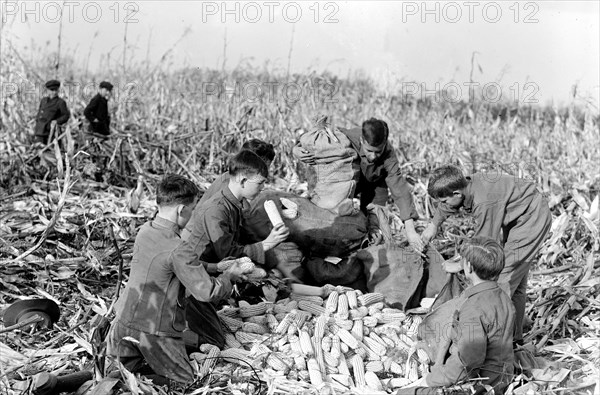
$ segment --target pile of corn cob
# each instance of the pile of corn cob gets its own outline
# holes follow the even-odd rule
[[[325,300],[318,296],[292,295],[275,303],[263,302],[253,305],[240,301],[238,308],[227,307],[219,311],[219,316],[232,333],[226,334],[226,347],[221,351],[212,346],[204,345],[200,352],[194,355],[198,362],[201,376],[206,375],[214,365],[217,354],[222,358],[217,364],[231,363],[254,368],[278,377],[284,376],[290,381],[310,382],[319,393],[346,393],[350,390],[374,393],[388,391],[408,385],[419,378],[428,370],[429,360],[427,353],[416,347],[417,328],[421,321],[421,316],[408,316],[400,310],[385,307],[384,296],[379,293],[366,293],[337,286]]]

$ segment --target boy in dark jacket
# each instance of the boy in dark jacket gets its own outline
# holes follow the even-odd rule
[[[445,166],[435,170],[430,177],[428,191],[430,196],[438,200],[440,204],[432,222],[422,235],[423,240],[426,245],[437,233],[439,227],[448,216],[457,213],[461,207],[475,218],[475,236],[486,236],[503,243],[505,262],[504,268],[500,274],[498,282],[512,298],[516,311],[514,341],[522,344],[523,336],[522,327],[525,309],[527,280],[531,264],[550,230],[552,219],[547,200],[538,191],[533,182],[505,174],[495,173],[476,173],[466,178],[460,169],[454,166]],[[455,267],[446,267],[446,271],[456,271],[461,269],[456,264]]]
[[[198,300],[209,302],[226,298],[231,294],[232,282],[244,277],[237,263],[218,277],[210,277],[200,261],[192,259],[181,259],[172,252],[182,243],[178,233],[187,223],[198,200],[198,190],[195,184],[182,176],[166,175],[157,188],[157,202],[160,207],[155,219],[143,225],[136,238],[131,265],[131,272],[127,286],[116,305],[116,317],[112,324],[107,340],[107,354],[120,361],[130,371],[151,373],[180,382],[189,382],[194,379],[193,370],[188,358],[182,334],[186,326],[184,310],[186,289]],[[134,338],[137,343],[124,338]]]
[[[48,95],[41,100],[38,112],[36,117],[35,134],[34,142],[38,143],[47,144],[50,133],[53,127],[64,125],[70,117],[70,112],[65,101],[57,95],[60,87],[60,82],[56,80],[50,80],[45,85]],[[58,132],[56,129],[54,137],[57,137]]]
[[[110,82],[104,81],[99,84],[99,92],[91,100],[84,110],[84,115],[90,124],[89,128],[89,132],[106,136],[110,135],[110,122],[111,120],[108,108],[108,101],[111,97],[113,86]]]
[[[481,377],[480,384],[488,389],[492,388],[496,394],[501,394],[513,379],[513,328],[515,317],[515,311],[509,296],[500,288],[496,281],[504,266],[504,256],[502,248],[495,240],[485,237],[474,237],[462,246],[460,252],[460,264],[470,285],[460,297],[451,332],[449,352],[441,363],[434,365],[429,374],[413,385],[423,386],[398,390],[397,395],[414,394],[433,394],[438,393],[433,387],[448,387]]]

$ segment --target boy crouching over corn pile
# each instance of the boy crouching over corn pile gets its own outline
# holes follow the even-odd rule
[[[218,301],[230,295],[233,282],[243,278],[243,270],[237,262],[216,278],[209,276],[201,261],[180,259],[173,252],[181,242],[179,234],[189,220],[198,200],[198,189],[192,181],[177,175],[167,175],[159,184],[157,190],[157,202],[160,207],[155,219],[144,224],[136,237],[130,275],[126,290],[116,304],[116,317],[112,324],[107,340],[107,354],[112,361],[107,367],[107,374],[116,369],[115,362],[120,361],[128,370],[148,375],[160,383],[166,378],[183,383],[193,381],[194,372],[188,358],[182,334],[186,326],[184,311],[186,290],[198,300],[207,302]],[[205,325],[210,323],[212,317],[204,317]]]
[[[449,356],[446,349],[442,349],[443,359],[439,361],[431,368],[431,372],[413,385],[414,387],[398,390],[397,395],[420,394],[438,394],[440,387],[451,386],[469,380],[481,378],[482,387],[478,393],[492,393],[501,394],[513,379],[513,351],[512,347],[515,310],[510,298],[500,287],[496,281],[504,267],[504,255],[501,245],[489,237],[475,237],[464,244],[460,252],[465,277],[471,284],[460,297],[454,317],[450,339]]]

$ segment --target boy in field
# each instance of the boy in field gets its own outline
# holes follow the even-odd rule
[[[474,237],[462,246],[460,252],[461,259],[460,264],[470,285],[460,297],[451,332],[450,354],[444,361],[433,366],[431,372],[414,385],[432,387],[442,387],[451,386],[471,379],[482,378],[481,384],[492,387],[495,394],[501,394],[513,379],[513,349],[512,344],[515,313],[511,300],[495,281],[505,266],[502,247],[495,240],[485,237]],[[437,394],[433,388],[414,388],[399,390],[396,394]]]
[[[429,181],[428,194],[440,202],[439,206],[432,222],[423,233],[422,238],[426,245],[436,235],[439,227],[448,216],[457,213],[461,207],[476,218],[475,236],[485,236],[503,242],[505,265],[498,279],[500,286],[511,296],[516,312],[514,339],[516,344],[523,344],[523,332],[522,328],[525,309],[527,280],[530,267],[550,229],[552,219],[547,200],[537,190],[533,182],[505,174],[493,173],[476,173],[469,177],[465,177],[460,169],[454,166],[444,166],[433,171]],[[451,272],[460,270],[460,265],[447,265],[446,270]]]
[[[173,253],[181,243],[179,232],[187,224],[198,200],[198,189],[192,181],[177,175],[166,175],[157,187],[157,202],[159,209],[155,219],[144,224],[136,237],[129,280],[126,289],[117,302],[116,315],[107,338],[107,355],[113,359],[113,364],[109,366],[108,371],[115,369],[114,362],[118,359],[129,371],[153,374],[180,382],[189,382],[194,380],[193,370],[188,358],[182,334],[186,326],[184,309],[185,289],[200,301],[217,301],[230,296],[233,282],[244,278],[238,263],[216,278],[209,276],[201,262]],[[139,343],[132,342],[125,337],[136,339]]]
[[[268,176],[267,164],[256,154],[248,150],[242,150],[229,161],[229,183],[195,210],[191,223],[191,231],[188,239],[177,248],[174,253],[176,259],[185,261],[195,256],[206,263],[208,273],[217,273],[217,263],[226,258],[238,258],[246,256],[256,263],[265,265],[265,253],[287,239],[289,231],[283,224],[273,229],[264,241],[245,245],[240,243],[240,235],[244,206],[258,195],[263,188]],[[189,298],[186,312],[190,329],[198,334],[202,331],[204,313],[200,305],[194,297]]]
[[[362,127],[350,129],[339,128],[339,130],[347,136],[358,155],[357,160],[361,168],[360,177],[356,189],[355,196],[360,195],[360,208],[366,214],[369,203],[385,207],[388,199],[388,191],[390,192],[395,203],[399,210],[399,215],[404,224],[408,241],[416,251],[421,252],[423,248],[422,241],[415,229],[414,222],[418,217],[411,193],[411,188],[403,174],[395,151],[388,139],[389,131],[387,123],[379,119],[371,118],[363,122]],[[315,154],[298,144],[293,149],[293,155],[304,163],[315,164]],[[371,229],[368,236],[375,245],[383,241],[383,236],[380,230]]]

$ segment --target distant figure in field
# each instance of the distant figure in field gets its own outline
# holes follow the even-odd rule
[[[110,82],[104,81],[99,84],[99,92],[91,100],[84,110],[84,115],[90,123],[89,130],[90,133],[99,134],[107,137],[110,133],[110,117],[108,109],[108,101],[112,94],[113,85]]]
[[[41,100],[36,119],[34,142],[37,143],[47,144],[51,132],[54,128],[54,137],[58,134],[57,126],[64,125],[70,117],[70,112],[65,101],[57,95],[60,87],[60,82],[56,80],[51,80],[45,83],[47,95]]]

